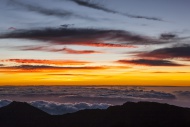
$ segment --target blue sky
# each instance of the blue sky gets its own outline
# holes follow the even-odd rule
[[[1,9],[1,16],[0,14],[1,22],[0,21],[1,32],[6,31],[10,27],[14,27],[20,29],[20,28],[47,27],[57,27],[63,24],[73,24],[78,27],[93,27],[117,29],[131,30],[137,32],[141,32],[148,35],[153,34],[159,34],[163,32],[178,32],[189,31],[189,26],[190,18],[188,15],[190,2],[187,0],[159,0],[154,1],[150,0],[144,0],[143,2],[139,0],[106,0],[102,1],[96,0],[91,0],[90,2],[94,3],[109,9],[123,13],[126,13],[134,15],[144,16],[151,17],[156,17],[160,18],[164,20],[163,22],[147,20],[145,19],[138,19],[126,17],[121,15],[104,12],[104,11],[78,5],[74,2],[67,0],[46,0],[45,2],[42,0],[32,0],[34,1],[26,0],[2,0],[0,5]],[[27,5],[37,6],[42,7],[48,9],[72,11],[76,16],[77,14],[85,17],[89,17],[89,19],[82,18],[73,16],[69,17],[65,16],[66,17],[47,16],[34,11],[29,10],[25,7],[16,3],[15,1],[18,1]],[[144,32],[146,29],[146,33]]]

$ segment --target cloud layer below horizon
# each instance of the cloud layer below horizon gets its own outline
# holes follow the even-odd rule
[[[190,107],[189,98],[190,94],[190,88],[188,87],[185,88],[181,87],[123,87],[67,87],[55,86],[57,87],[38,86],[40,87],[0,87],[1,92],[0,97],[0,107],[6,106],[12,102],[12,100],[17,101],[25,101],[30,104],[50,114],[54,115],[58,115],[75,112],[80,110],[87,109],[105,109],[113,105],[120,105],[128,101],[136,102],[141,101],[148,101],[164,103],[186,107]]]

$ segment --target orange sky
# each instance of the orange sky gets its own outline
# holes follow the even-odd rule
[[[155,67],[140,65],[142,66],[133,65],[129,64],[125,65],[118,63],[113,63],[107,66],[102,66],[101,63],[95,63],[80,61],[75,61],[67,60],[63,61],[53,60],[46,60],[18,59],[12,59],[8,60],[4,60],[0,61],[5,65],[0,68],[0,85],[131,85],[140,85],[163,86],[189,86],[190,78],[189,79],[190,72],[187,71],[189,67],[188,66],[170,67]]]

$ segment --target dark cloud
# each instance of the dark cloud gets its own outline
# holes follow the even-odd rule
[[[175,58],[186,59],[190,59],[190,45],[183,45],[181,46],[174,47],[168,48],[162,48],[151,51],[151,52],[140,53],[136,56],[142,57],[153,58],[159,58],[157,59],[163,58],[161,59],[170,58]]]
[[[137,47],[133,45],[138,45],[159,44],[163,44],[171,42],[169,41],[165,41],[145,36],[135,34],[127,31],[121,30],[111,30],[101,29],[81,28],[43,28],[43,29],[23,30],[16,30],[12,32],[0,35],[0,38],[9,38],[28,39],[46,41],[50,43],[57,44],[70,44],[83,45],[101,47],[122,47],[135,48]],[[111,41],[113,42],[117,42],[115,43],[107,43]]]
[[[79,5],[82,6],[83,6],[95,9],[104,11],[105,12],[116,14],[118,14],[129,17],[130,18],[143,19],[150,20],[159,21],[163,21],[161,18],[151,17],[144,16],[134,15],[126,13],[122,13],[111,9],[106,8],[105,6],[101,6],[100,4],[96,3],[92,3],[91,1],[87,0],[69,0],[73,2],[74,2]]]
[[[7,68],[18,69],[29,70],[33,70],[38,69],[36,70],[41,69],[67,69],[67,67],[51,66],[45,65],[22,65],[18,66],[9,67]],[[70,69],[73,67],[68,67]]]
[[[0,64],[0,66],[5,66],[2,64]]]
[[[73,24],[64,24],[59,26],[62,26],[60,27],[67,28],[75,25]]]
[[[21,65],[23,66],[19,66],[18,68],[27,69],[41,69],[45,68],[49,69],[47,68],[56,69],[82,69],[80,70],[87,69],[106,69],[103,67],[92,67],[88,66],[82,67],[74,67],[68,66],[70,67],[64,67],[50,66],[36,66],[32,65],[34,66],[28,65]]]
[[[160,35],[160,39],[167,40],[169,40],[177,38],[177,35],[176,34],[168,33],[164,33]]]
[[[124,64],[131,64],[138,65],[153,66],[182,66],[182,65],[166,60],[158,60],[144,59],[137,59],[135,60],[118,60],[117,62]]]
[[[82,18],[88,19],[88,17],[82,16],[75,14],[72,12],[64,10],[54,9],[50,9],[42,7],[37,5],[33,5],[21,2],[18,0],[9,0],[10,5],[19,6],[30,11],[36,12],[40,14],[48,16],[51,16],[62,17],[60,18],[64,17],[68,17],[72,16]]]
[[[164,33],[160,34],[160,38],[158,39],[162,40],[173,41],[177,41],[175,42],[180,41],[184,40],[189,39],[188,35],[187,37],[181,37],[175,33],[178,33],[176,32],[174,33]]]

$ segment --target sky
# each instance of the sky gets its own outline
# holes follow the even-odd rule
[[[63,85],[123,85],[136,86],[140,85],[147,86],[190,86],[190,24],[189,8],[190,0],[184,0],[119,0],[37,0],[1,0],[0,5],[0,85],[6,86],[7,85]]]

